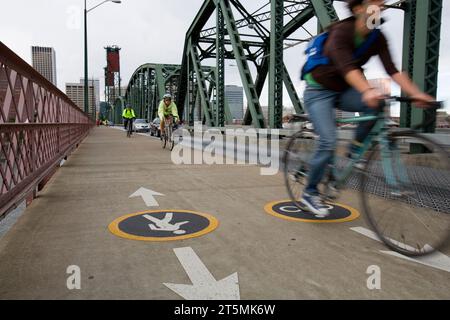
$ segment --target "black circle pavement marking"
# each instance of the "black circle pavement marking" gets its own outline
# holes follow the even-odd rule
[[[185,210],[159,210],[155,211],[146,211],[128,215],[118,218],[109,225],[109,230],[117,236],[128,239],[143,241],[172,241],[188,239],[202,236],[215,230],[218,226],[218,220],[214,217],[208,214]]]
[[[356,220],[361,214],[355,209],[345,205],[333,203],[328,203],[331,214],[325,218],[319,218],[307,211],[300,209],[293,201],[287,200],[283,201],[277,201],[269,203],[265,207],[266,212],[274,216],[287,220],[304,222],[309,223],[341,223]]]

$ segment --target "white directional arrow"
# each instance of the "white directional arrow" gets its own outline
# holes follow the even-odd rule
[[[238,274],[236,273],[222,280],[217,281],[198,257],[192,248],[189,247],[174,249],[176,255],[189,277],[193,285],[175,284],[164,283],[164,285],[182,297],[187,300],[240,300],[240,294],[238,280]]]
[[[138,197],[142,197],[147,207],[157,207],[160,205],[159,204],[154,197],[155,196],[164,196],[163,194],[144,188],[140,188],[140,189],[130,196],[130,198]]]
[[[380,251],[381,253],[403,259],[408,261],[417,263],[448,272],[450,272],[450,257],[438,251],[426,256],[422,257],[412,258],[393,251]],[[363,235],[374,240],[381,242],[381,240],[376,234],[376,233],[368,229],[361,227],[351,228],[351,230]],[[427,246],[426,250],[432,249],[431,247]]]

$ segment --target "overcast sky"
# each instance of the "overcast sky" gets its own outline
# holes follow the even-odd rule
[[[204,0],[122,0],[122,4],[106,3],[89,14],[89,47],[90,77],[101,78],[101,93],[103,97],[103,69],[106,64],[106,55],[104,47],[108,45],[117,45],[121,47],[122,82],[126,84],[137,67],[145,63],[164,63],[181,64],[185,35]],[[64,91],[66,82],[78,82],[83,75],[83,0],[1,0],[2,16],[0,20],[0,40],[25,60],[31,63],[31,45],[37,45],[54,47],[57,55],[57,65],[58,87]],[[447,32],[450,28],[450,6],[447,0],[444,5],[442,32],[438,99],[450,100],[450,38]],[[388,22],[382,27],[387,34],[396,65],[401,68],[402,31],[403,27],[401,10],[390,10],[386,15]],[[300,45],[285,51],[285,61],[296,87],[301,91],[301,83],[298,79],[303,60],[304,45]],[[376,58],[367,65],[367,74],[369,78],[385,77],[385,73]],[[241,85],[236,68],[231,60],[227,64],[226,83]],[[268,1],[265,0],[241,0],[252,11]],[[336,7],[341,18],[345,17],[348,13],[339,3]],[[88,0],[89,8],[102,1]],[[267,104],[267,93],[261,99],[261,104]]]

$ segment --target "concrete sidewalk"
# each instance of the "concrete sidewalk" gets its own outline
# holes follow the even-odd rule
[[[362,217],[354,221],[340,224],[313,224],[283,220],[266,213],[263,207],[270,202],[288,198],[282,175],[261,176],[259,167],[237,166],[173,165],[168,150],[162,150],[158,140],[142,136],[127,139],[124,132],[108,128],[97,128],[93,132],[55,175],[45,189],[20,218],[13,228],[0,240],[0,299],[182,299],[162,283],[192,284],[172,249],[191,247],[218,281],[238,272],[241,299],[450,299],[450,273],[381,253],[386,247],[349,229],[366,225]],[[119,238],[108,231],[108,225],[120,216],[156,208],[147,208],[142,198],[128,198],[142,186],[165,195],[156,197],[161,209],[197,211],[213,215],[220,223],[216,230],[202,237],[174,242],[143,242]],[[71,264],[81,268],[81,290],[69,290],[66,285],[67,269]],[[381,268],[381,290],[368,290],[366,269],[373,264]],[[355,194],[347,191],[343,196],[345,204],[358,209],[359,203]]]

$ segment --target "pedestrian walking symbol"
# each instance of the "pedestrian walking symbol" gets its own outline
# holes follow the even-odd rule
[[[169,241],[182,240],[192,238],[199,237],[215,230],[218,225],[217,219],[211,215],[192,211],[180,210],[159,210],[157,211],[148,211],[128,215],[117,219],[109,225],[109,230],[117,236],[128,239],[144,241]]]
[[[160,231],[171,232],[178,235],[182,234],[186,234],[186,231],[181,229],[181,226],[190,222],[188,221],[178,222],[172,224],[173,214],[175,213],[169,212],[171,213],[166,213],[165,217],[161,220],[148,214],[144,215],[144,217],[152,222],[153,223],[149,224],[150,229],[156,231]]]

